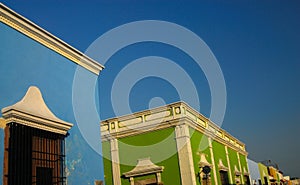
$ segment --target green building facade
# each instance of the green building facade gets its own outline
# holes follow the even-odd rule
[[[245,149],[245,145],[202,115],[183,102],[178,102],[161,107],[111,119],[106,120],[101,122],[101,131],[103,152],[104,170],[105,181],[106,185],[147,185],[154,184],[175,185],[201,185],[212,184],[216,185],[227,184],[250,184],[248,164],[247,163],[247,153]]]
[[[258,183],[260,184],[266,185],[270,184],[270,179],[268,171],[268,167],[261,163],[258,163],[258,167],[261,179],[258,181],[262,181],[260,182]]]

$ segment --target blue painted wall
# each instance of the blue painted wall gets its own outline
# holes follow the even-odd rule
[[[0,178],[0,182],[2,185],[3,171],[2,166],[3,166],[3,162],[4,152],[3,153],[4,144],[3,139],[4,141],[4,130],[2,129],[0,129],[0,161],[2,165],[0,166],[1,170],[0,168],[0,176],[1,174]]]
[[[68,180],[68,184],[93,184],[95,179],[103,179],[102,160],[100,156],[90,148],[81,135],[76,123],[72,106],[72,88],[73,78],[75,71],[78,66],[64,57],[49,49],[2,23],[0,23],[0,41],[1,46],[0,55],[0,109],[13,104],[20,100],[25,94],[29,86],[34,85],[40,88],[47,105],[58,118],[74,124],[73,128],[70,131],[70,136],[66,139],[67,163],[69,173]],[[3,162],[3,129],[0,132],[0,179],[2,183],[3,170],[2,166]],[[95,102],[99,102],[97,96]],[[89,75],[95,75],[91,73]]]

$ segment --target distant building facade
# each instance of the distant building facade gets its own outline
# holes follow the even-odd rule
[[[300,178],[291,178],[290,180],[292,184],[293,185],[300,185]]]
[[[272,161],[268,160],[267,160],[263,162],[256,162],[248,159],[249,169],[251,175],[252,183],[254,185],[295,185],[292,180],[290,180],[289,176],[284,176],[282,171],[275,167],[273,166],[279,166],[277,165],[272,166],[270,163]]]
[[[247,154],[244,144],[216,125],[186,104],[182,102],[178,102],[162,107],[135,113],[131,115],[123,116],[106,120],[101,122],[101,128],[104,163],[105,185],[147,185],[154,184],[191,185],[210,184],[214,185],[237,184],[250,184],[249,170],[247,163]]]

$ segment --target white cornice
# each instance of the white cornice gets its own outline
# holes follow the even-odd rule
[[[247,155],[245,148],[245,144],[240,141],[234,137],[224,130],[219,127],[207,118],[193,109],[187,104],[183,102],[176,102],[168,105],[152,109],[139,112],[129,115],[122,116],[105,120],[101,122],[101,129],[102,141],[110,140],[108,139],[113,138],[119,138],[137,135],[143,133],[167,128],[174,127],[181,124],[188,124],[192,128],[210,137],[214,140],[239,152],[245,155]]]
[[[100,72],[104,67],[96,61],[90,58],[81,52],[60,39],[43,29],[27,19],[20,15],[15,12],[1,3],[0,4],[0,21],[18,31],[56,52],[88,70],[95,74],[99,75]]]

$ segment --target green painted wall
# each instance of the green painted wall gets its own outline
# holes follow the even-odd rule
[[[174,128],[167,128],[167,129],[150,132],[134,136],[127,137],[119,139],[120,168],[121,174],[132,170],[137,164],[137,160],[150,157],[151,161],[160,166],[164,166],[164,170],[162,173],[162,181],[167,185],[181,185],[180,173],[175,136],[175,132]],[[189,129],[191,136],[191,145],[196,181],[197,185],[200,185],[197,175],[199,171],[199,165],[200,157],[199,153],[204,153],[208,162],[212,164],[209,146],[208,137],[201,133],[189,127]],[[228,164],[226,156],[225,146],[217,141],[212,142],[218,184],[221,184],[218,165],[220,158],[225,166],[227,167]],[[235,166],[239,167],[238,157],[236,151],[228,147],[229,158],[232,177],[232,182],[235,183]],[[106,185],[113,185],[112,180],[112,171],[110,159],[104,159],[105,177]],[[109,142],[105,142],[102,144],[103,148],[103,154],[106,156],[110,156],[110,146]],[[243,172],[244,166],[248,171],[246,156],[240,154],[240,160]],[[140,180],[150,178],[155,178],[154,174],[146,176],[135,177],[135,180]],[[122,185],[130,185],[129,179],[122,178],[121,181]],[[210,179],[212,184],[216,184],[214,178],[214,172],[212,169]],[[157,145],[157,149],[148,146],[152,146]],[[163,160],[162,156],[169,156]],[[229,179],[229,172],[228,177]]]
[[[245,183],[245,178],[244,173],[250,172],[249,171],[247,163],[247,157],[245,155],[241,154],[240,155],[240,159],[242,170],[244,181]]]
[[[102,143],[102,148],[103,156],[106,156],[104,157],[103,157],[104,173],[104,180],[106,185],[113,185],[112,170],[112,165],[110,151],[110,145],[109,141],[106,141]]]
[[[267,178],[268,182],[266,183],[270,184],[270,179],[269,178],[267,166],[264,165],[260,163],[258,163],[258,167],[261,179],[262,184],[266,184],[265,180],[264,179],[264,173]]]
[[[138,159],[150,157],[151,161],[160,166],[165,166],[161,176],[162,180],[165,184],[180,185],[181,183],[177,151],[176,147],[175,134],[174,128],[167,128],[167,129],[150,132],[134,136],[127,137],[119,139],[120,166],[121,174],[132,170],[136,165]],[[122,185],[129,185],[129,180],[122,178]],[[152,146],[156,145],[158,146],[153,148],[148,146]],[[161,161],[163,156],[165,159]],[[139,178],[144,178],[143,176]]]
[[[249,172],[247,162],[247,157],[245,155],[241,154],[240,155],[240,159],[242,170],[243,173],[248,172]],[[244,171],[245,168],[246,171]]]
[[[220,170],[218,166],[219,162],[220,158],[221,159],[224,165],[224,166],[228,167],[227,163],[225,147],[224,145],[219,143],[219,142],[214,141],[212,142],[214,157],[214,159],[216,167],[216,173],[218,173],[217,176],[218,184],[221,184],[221,178],[220,180],[219,170]],[[228,173],[228,179],[230,178]]]
[[[232,179],[232,181],[234,185],[236,181],[235,179],[236,175],[235,177],[235,165],[239,170],[239,165],[237,156],[237,152],[232,149],[228,147],[228,152],[231,169]],[[240,181],[241,183],[241,178]]]
[[[188,130],[190,131],[191,139],[191,144],[193,159],[195,172],[195,176],[199,171],[199,166],[200,156],[198,155],[199,151],[200,153],[204,153],[206,156],[207,161],[211,164],[211,157],[209,148],[209,144],[207,136],[191,128]],[[214,184],[215,184],[213,176],[213,171],[211,171],[211,177],[210,175],[211,183]],[[196,179],[196,181],[197,185],[200,185],[198,176]]]

